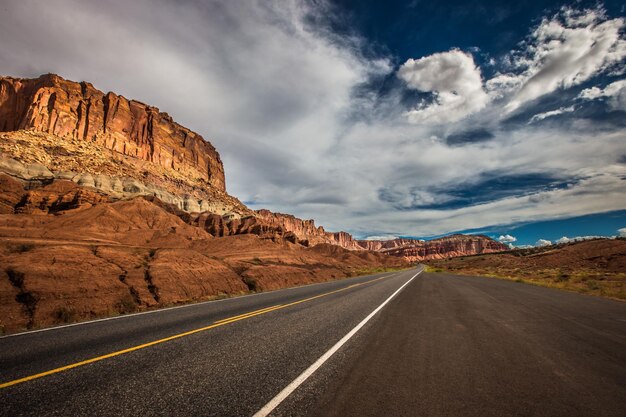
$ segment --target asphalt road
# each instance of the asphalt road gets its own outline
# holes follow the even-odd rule
[[[0,338],[0,416],[198,415],[209,416],[250,416],[264,409],[274,416],[407,416],[512,415],[527,416],[626,415],[626,303],[497,280],[423,273],[414,270],[332,282],[48,330]],[[272,400],[282,392],[281,401]]]

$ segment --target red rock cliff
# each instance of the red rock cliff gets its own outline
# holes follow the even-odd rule
[[[420,240],[401,238],[395,238],[397,239],[385,240],[360,240],[356,241],[358,245],[362,248],[367,250],[378,251],[382,251],[386,249],[390,249],[413,245],[419,244],[424,242]]]
[[[456,234],[428,241],[416,241],[412,244],[395,248],[379,250],[382,252],[392,256],[402,257],[410,261],[414,262],[431,259],[438,259],[506,251],[510,249],[507,246],[488,237],[483,235],[464,235]]]
[[[35,79],[22,79],[0,76],[0,131],[10,131],[26,129],[48,133],[60,136],[97,142],[109,149],[179,171],[185,175],[203,180],[215,188],[225,191],[224,169],[218,153],[213,146],[196,133],[174,122],[168,114],[160,112],[157,108],[119,96],[111,92],[105,94],[86,82],[79,83],[66,80],[54,74],[47,74]]]
[[[486,236],[480,235],[453,235],[429,241],[401,238],[379,241],[355,240],[352,235],[346,232],[326,232],[322,226],[317,227],[313,220],[303,220],[291,215],[272,212],[268,210],[256,210],[255,214],[259,223],[269,230],[279,230],[283,233],[293,233],[297,240],[310,246],[326,243],[342,247],[351,250],[366,250],[380,252],[391,256],[403,258],[411,262],[416,262],[429,259],[436,259],[505,251],[509,249],[507,246]],[[258,230],[258,224],[253,228],[245,228],[242,230]],[[237,223],[235,229],[242,227]],[[235,234],[231,230],[230,234]]]
[[[312,246],[323,243],[335,245],[351,250],[363,250],[364,248],[358,245],[358,241],[354,240],[351,234],[342,231],[338,232],[328,232],[321,226],[316,226],[314,220],[306,220],[300,219],[292,215],[272,212],[268,210],[262,209],[255,211],[255,214],[260,221],[265,224],[294,234],[298,240]]]
[[[329,243],[324,228],[316,226],[314,220],[303,220],[289,214],[275,213],[264,209],[255,211],[255,214],[263,223],[284,229],[286,231],[292,232],[301,240],[308,240],[311,244],[324,243]]]

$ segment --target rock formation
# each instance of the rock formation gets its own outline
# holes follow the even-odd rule
[[[508,251],[509,247],[484,235],[467,235],[457,234],[427,241],[413,241],[407,245],[385,249],[381,249],[380,252],[393,256],[401,257],[412,262],[416,262],[433,259],[440,259],[463,256]]]
[[[105,94],[89,83],[68,81],[54,74],[45,74],[36,79],[0,78],[0,131],[31,130],[48,133],[61,137],[96,142],[111,150],[178,171],[189,177],[202,179],[212,187],[225,191],[224,169],[218,153],[213,146],[197,134],[173,121],[171,117],[155,108],[134,100],[130,100],[111,92]]]
[[[355,240],[351,234],[344,232],[326,232],[322,226],[317,227],[313,220],[303,220],[291,215],[271,212],[267,210],[258,210],[254,213],[264,224],[272,226],[276,229],[295,234],[299,242],[308,246],[313,246],[321,244],[327,244],[336,245],[346,249],[358,251],[362,250],[379,252],[395,257],[399,257],[411,262],[417,262],[429,259],[438,259],[458,256],[462,256],[505,251],[509,249],[507,246],[484,235],[453,235],[428,241],[404,238],[400,238],[388,240]]]
[[[424,242],[423,240],[410,239],[406,238],[395,238],[397,239],[383,240],[358,240],[357,243],[360,247],[367,250],[378,251],[383,251],[387,249],[391,249],[410,246],[418,245]]]
[[[255,216],[266,224],[294,234],[300,242],[306,246],[313,246],[325,243],[339,246],[351,250],[363,250],[364,248],[359,245],[357,241],[353,239],[353,236],[346,232],[328,232],[321,226],[316,226],[313,219],[303,220],[289,214],[276,213],[263,209],[254,211]]]

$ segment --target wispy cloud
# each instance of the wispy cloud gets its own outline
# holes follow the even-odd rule
[[[530,35],[522,50],[512,52],[509,58],[515,84],[519,86],[511,99],[506,105],[506,110],[511,113],[525,103],[555,91],[578,85],[599,73],[614,70],[626,56],[626,42],[621,37],[620,32],[624,29],[625,22],[623,18],[608,19],[602,8],[579,10],[564,6],[555,16],[544,18],[541,23]]]
[[[543,120],[547,118],[557,116],[562,114],[574,112],[576,107],[572,105],[568,107],[562,107],[558,109],[545,112],[539,113],[535,115],[530,119],[529,123],[532,123]]]

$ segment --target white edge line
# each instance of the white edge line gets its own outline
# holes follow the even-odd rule
[[[418,272],[399,288],[366,317],[356,326],[302,373],[264,406],[257,412],[252,417],[266,417],[283,401],[304,382],[350,339],[378,312],[415,278],[424,271],[423,269]]]
[[[375,276],[379,274],[374,274],[367,276],[353,277],[304,285],[257,293],[241,295],[217,300],[209,300],[200,302],[184,304],[177,306],[162,308],[140,312],[109,317],[50,327],[16,333],[0,336],[0,339],[22,336],[48,331],[63,329],[65,328],[79,326],[113,320],[129,318],[137,316],[162,312],[172,310],[197,306],[210,303],[215,303],[262,295],[276,293],[274,292],[293,290],[300,288],[342,281],[349,279],[355,279]],[[398,272],[388,274],[386,277],[398,274]]]

